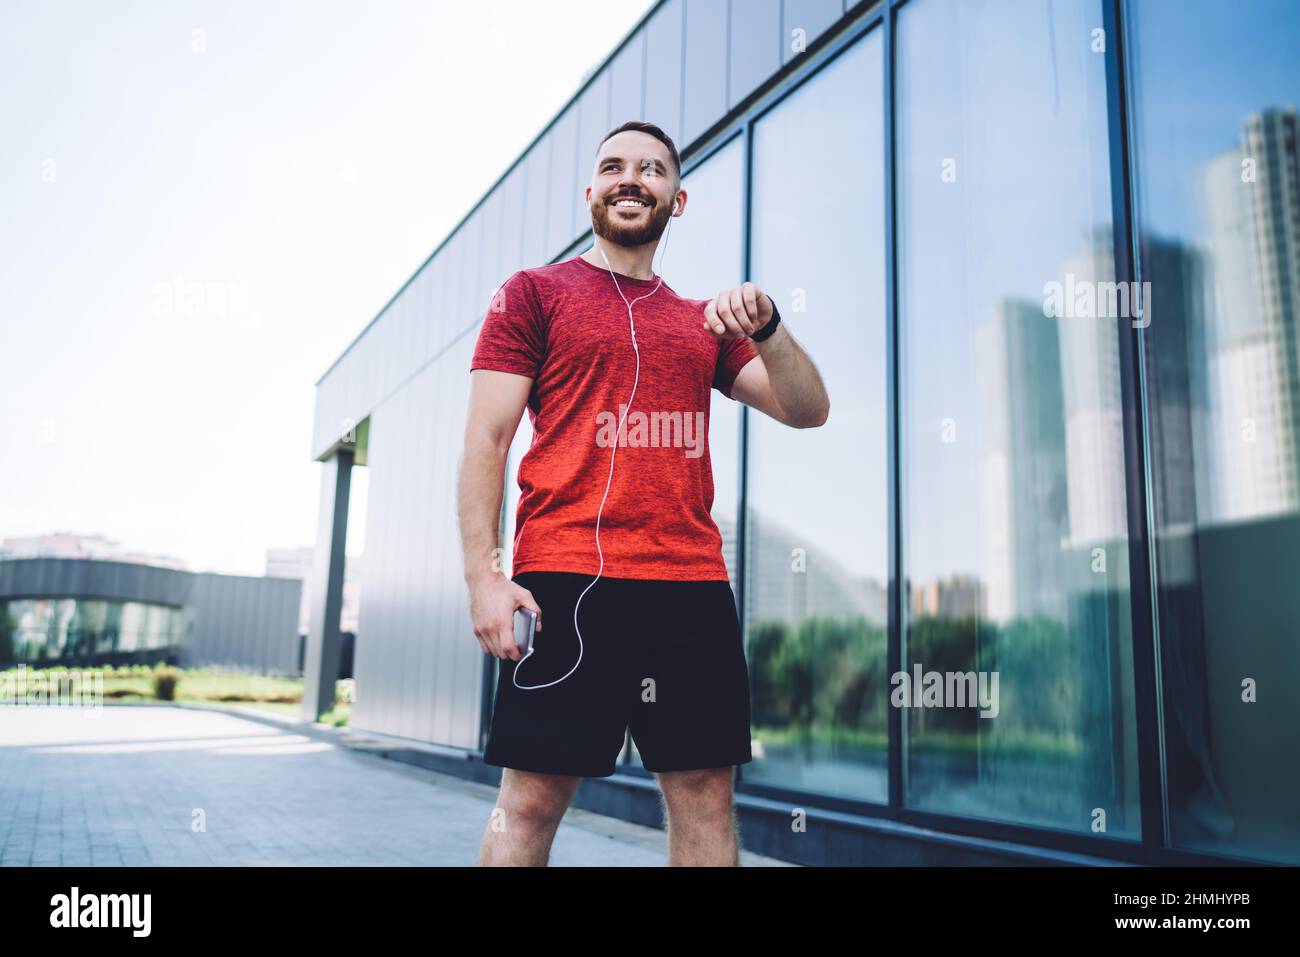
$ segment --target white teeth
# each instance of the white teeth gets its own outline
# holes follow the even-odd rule
[[[626,199],[615,202],[615,205],[621,207],[645,207],[647,204],[635,200]]]

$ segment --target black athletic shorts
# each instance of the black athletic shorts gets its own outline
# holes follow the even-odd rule
[[[531,592],[542,612],[542,630],[536,633],[534,653],[521,663],[501,658],[493,714],[484,760],[488,764],[528,771],[599,778],[613,774],[629,728],[646,771],[658,772],[726,767],[751,762],[749,678],[733,591],[728,581],[655,581],[599,577],[582,598],[577,618],[582,650],[578,668],[557,684],[523,691],[513,683],[517,669],[519,685],[542,685],[566,675],[578,660],[579,644],[574,624],[575,602],[596,576],[566,572],[520,572],[512,580]]]

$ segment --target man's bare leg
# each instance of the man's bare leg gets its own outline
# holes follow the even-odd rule
[[[733,767],[713,769],[656,773],[657,779],[665,802],[670,866],[739,866],[739,836],[733,801]]]
[[[547,866],[554,836],[580,781],[580,777],[537,773],[504,768],[497,802],[483,838],[477,863],[481,866]]]

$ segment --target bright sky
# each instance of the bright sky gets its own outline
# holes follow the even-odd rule
[[[0,177],[4,183],[0,235],[0,538],[64,531],[105,534],[134,549],[176,555],[196,569],[261,575],[266,548],[314,543],[319,469],[308,452],[315,381],[559,109],[651,5],[651,0],[564,0],[563,5],[524,0],[339,2],[70,2],[39,4],[2,0],[0,43]]]

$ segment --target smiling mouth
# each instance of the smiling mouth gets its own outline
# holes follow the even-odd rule
[[[647,202],[630,197],[620,197],[609,204],[615,208],[635,210],[650,208]]]

